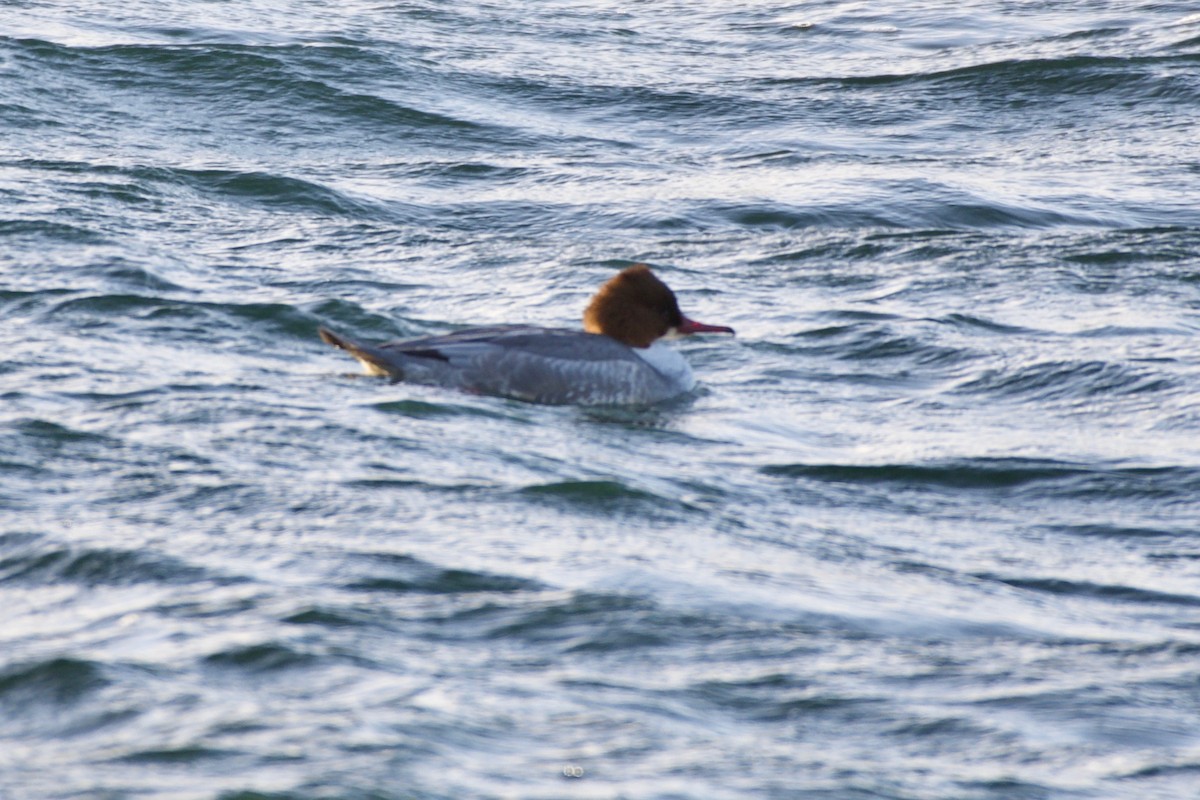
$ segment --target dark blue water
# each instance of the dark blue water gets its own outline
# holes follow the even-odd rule
[[[1195,798],[1200,775],[1200,12],[1194,3],[915,3],[898,10],[851,2],[739,3],[128,2],[113,6],[22,0],[0,9],[0,798],[428,799],[545,798],[1004,800]],[[378,340],[509,321],[573,326],[595,286],[635,261],[650,262],[696,318],[734,326],[740,335],[682,344],[701,382],[695,394],[654,409],[562,409],[345,376],[355,365],[316,338],[318,324]]]

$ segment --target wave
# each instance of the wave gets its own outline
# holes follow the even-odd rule
[[[382,552],[355,553],[346,564],[340,584],[345,589],[355,592],[384,593],[454,594],[475,593],[503,593],[529,591],[541,588],[536,582],[512,576],[491,574],[456,568],[443,568],[407,555]]]
[[[0,582],[25,585],[71,584],[85,587],[191,583],[217,578],[203,569],[162,554],[105,547],[74,547],[52,544],[42,536],[31,534],[9,534],[0,536]]]
[[[1056,595],[1099,599],[1120,603],[1157,604],[1200,607],[1200,595],[1181,594],[1116,584],[1108,584],[1055,578],[1009,577],[997,573],[973,573],[974,578],[1002,583],[1015,588],[1024,589]]]
[[[850,88],[860,87],[929,86],[987,91],[999,101],[1011,102],[1014,97],[1068,95],[1118,97],[1135,96],[1141,99],[1166,99],[1182,101],[1200,101],[1200,91],[1190,76],[1196,65],[1200,64],[1200,55],[1188,53],[1138,56],[1095,56],[1077,55],[1053,58],[1008,59],[931,71],[828,78],[770,79],[768,83],[828,85]]]
[[[49,319],[88,320],[91,324],[108,321],[123,328],[148,328],[152,331],[169,333],[179,338],[194,334],[210,342],[215,330],[241,331],[248,347],[255,347],[259,337],[315,341],[317,326],[328,319],[318,311],[328,308],[323,302],[313,304],[315,311],[285,303],[235,302],[207,302],[138,294],[87,294],[59,300],[49,304],[42,312]]]
[[[201,196],[271,209],[318,213],[323,215],[373,219],[389,216],[377,202],[357,198],[330,188],[317,181],[268,172],[133,165],[127,166],[78,162],[53,162],[27,161],[20,164],[26,168],[50,171],[58,171],[122,179],[120,184],[109,183],[95,185],[94,189],[109,198],[128,203],[130,196],[143,200],[153,197],[163,198],[177,193],[180,188],[191,190]]]
[[[648,490],[634,487],[615,479],[595,479],[591,480],[565,480],[527,486],[516,491],[513,495],[521,499],[560,509],[565,512],[579,514],[597,514],[605,516],[617,516],[628,515],[639,519],[671,517],[681,514],[691,514],[698,510],[690,504],[679,499],[660,495]]]
[[[676,637],[689,635],[697,620],[683,619],[643,599],[624,595],[592,592],[572,592],[568,594],[556,593],[530,601],[491,608],[481,620],[477,614],[471,614],[472,624],[484,624],[487,638],[535,642],[541,645],[556,643],[566,652],[615,651],[667,645]]]
[[[155,765],[182,765],[197,764],[212,759],[226,759],[244,754],[240,751],[230,750],[194,745],[183,745],[176,747],[163,747],[138,750],[120,755],[110,760],[120,763]],[[260,800],[268,796],[255,793]]]
[[[1043,496],[1068,497],[1141,498],[1184,501],[1200,490],[1200,469],[1182,466],[1160,467],[1105,467],[1042,459],[998,458],[967,458],[927,464],[783,464],[763,466],[760,471],[768,475],[847,485],[867,485],[878,484],[922,490],[954,489],[976,491],[1019,492]]]
[[[93,229],[79,225],[51,219],[26,218],[20,219],[0,220],[0,237],[23,237],[44,239],[58,244],[65,242],[76,244],[101,244],[111,241],[108,237]]]
[[[90,660],[66,657],[61,657],[41,661],[11,664],[0,671],[0,699],[7,705],[70,705],[78,702],[108,685],[110,681],[105,676],[101,664]]]
[[[383,401],[371,404],[372,408],[387,414],[418,419],[429,419],[463,417],[480,417],[492,419],[512,420],[511,416],[506,415],[486,406],[476,406],[452,402],[435,402],[411,399]]]
[[[194,110],[216,103],[221,113],[209,117],[207,124],[220,127],[243,120],[260,126],[265,114],[294,135],[309,133],[325,136],[327,126],[343,127],[391,141],[412,143],[412,136],[434,145],[439,137],[453,136],[457,141],[519,146],[530,144],[526,133],[506,125],[463,118],[435,109],[436,100],[423,101],[425,91],[396,92],[397,83],[428,84],[432,76],[428,64],[384,58],[361,46],[252,45],[220,43],[118,44],[99,47],[75,47],[37,39],[0,39],[0,45],[18,54],[17,62],[27,69],[48,68],[145,97],[157,97],[161,103],[180,104]],[[27,117],[46,113],[47,104],[28,102]],[[340,84],[352,75],[354,88]],[[404,100],[392,99],[391,94],[403,95]]]
[[[1049,401],[1072,398],[1087,400],[1100,396],[1122,396],[1171,390],[1177,388],[1175,381],[1156,373],[1149,373],[1127,365],[1098,361],[1047,361],[1012,370],[988,370],[954,388],[953,393],[968,395],[980,394],[999,399],[1013,399],[1023,401]]]
[[[326,660],[282,642],[271,641],[219,650],[210,654],[204,658],[204,664],[210,668],[218,668],[248,673],[276,673],[283,671],[314,666]]]
[[[935,344],[916,336],[898,333],[886,325],[886,319],[831,325],[802,332],[794,338],[804,344],[804,352],[817,355],[827,355],[848,361],[903,360],[917,365],[928,366],[933,365],[944,366],[964,363],[974,359],[976,354],[967,349]],[[850,318],[839,312],[824,315],[833,320]]]

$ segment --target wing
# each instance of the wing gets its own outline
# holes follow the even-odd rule
[[[606,336],[565,329],[524,326],[494,326],[469,329],[450,334],[403,341],[394,341],[378,346],[380,350],[401,353],[411,357],[437,358],[452,364],[463,365],[476,358],[495,349],[517,351],[536,357],[577,361],[638,361],[637,356],[625,345]]]
[[[571,330],[525,326],[506,326],[470,329],[452,334],[384,344],[377,349],[407,366],[405,380],[458,385],[471,391],[551,404],[617,404],[657,402],[678,392],[676,388],[628,347],[608,337]]]
[[[641,404],[658,402],[679,393],[680,388],[625,345],[606,336],[570,330],[527,326],[500,326],[464,330],[450,334],[370,346],[322,329],[322,339],[351,353],[373,374],[387,375],[396,380],[455,387],[469,391],[550,404]]]

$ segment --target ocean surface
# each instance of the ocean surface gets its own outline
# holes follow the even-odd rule
[[[1186,800],[1200,793],[1200,5],[1189,2],[756,2],[171,0],[110,3],[5,0],[0,18],[0,800],[460,800],[467,798],[762,800]],[[693,317],[738,331],[680,343],[701,381],[692,395],[652,408],[549,407],[352,376],[358,365],[317,339],[318,324],[374,341],[511,321],[574,327],[592,291],[619,268],[649,262]]]

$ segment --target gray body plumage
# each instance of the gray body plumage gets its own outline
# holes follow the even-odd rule
[[[607,336],[572,330],[529,326],[502,326],[471,329],[445,335],[368,346],[322,328],[321,335],[326,341],[351,353],[373,374],[386,375],[398,381],[455,387],[467,391],[548,404],[614,405],[656,403],[689,390],[694,382],[685,361],[675,353],[658,366],[630,347]]]

